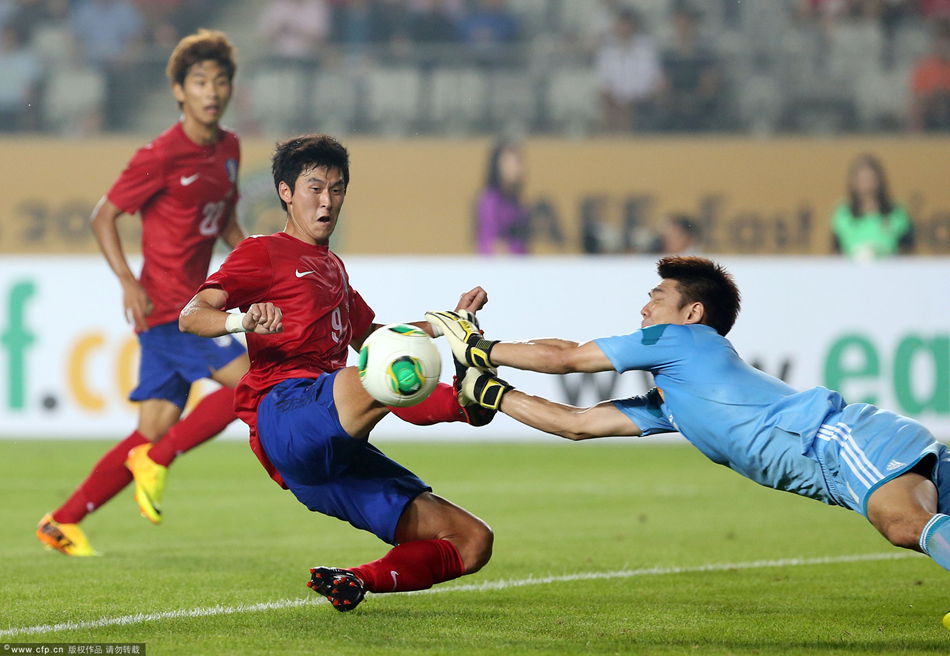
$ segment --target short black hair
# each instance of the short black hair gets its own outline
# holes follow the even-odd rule
[[[704,309],[703,323],[712,327],[721,335],[725,336],[732,328],[740,311],[741,296],[733,277],[724,267],[706,258],[691,256],[669,256],[658,260],[657,273],[661,278],[675,281],[685,303],[702,302]]]
[[[305,171],[318,167],[337,168],[341,171],[344,185],[348,187],[349,181],[349,154],[346,148],[333,137],[323,134],[308,134],[299,136],[277,144],[272,160],[272,171],[275,187],[279,191],[279,182],[285,182],[292,191],[299,176]],[[286,212],[287,206],[281,198],[281,205]]]

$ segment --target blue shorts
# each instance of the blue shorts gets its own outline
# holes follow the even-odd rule
[[[314,379],[288,379],[273,387],[260,402],[257,412],[257,429],[261,444],[267,456],[298,500],[309,509],[346,521],[357,528],[369,531],[387,543],[393,544],[397,524],[407,505],[420,494],[431,489],[413,473],[387,457],[367,441],[350,437],[341,426],[333,397],[334,372]]]
[[[818,460],[829,491],[838,504],[849,508],[866,516],[868,499],[875,490],[885,483],[911,470],[926,457],[932,456],[933,466],[928,472],[938,489],[938,512],[950,512],[950,449],[936,441],[928,430],[917,421],[867,404],[850,404],[839,413],[830,415],[821,426],[808,455]]]
[[[245,353],[244,347],[231,335],[211,339],[180,332],[176,321],[151,327],[138,335],[141,353],[138,385],[129,396],[130,401],[143,401],[153,399],[161,399],[169,401],[181,408],[185,406],[192,383],[199,379],[209,377],[214,370],[220,369]]]

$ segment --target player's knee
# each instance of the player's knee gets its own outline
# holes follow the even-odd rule
[[[897,518],[884,524],[881,528],[881,532],[888,541],[895,546],[915,550],[919,550],[919,539],[924,524],[909,518]]]
[[[458,549],[463,562],[465,573],[470,574],[480,570],[491,559],[494,538],[492,529],[481,520],[470,523],[459,541]]]

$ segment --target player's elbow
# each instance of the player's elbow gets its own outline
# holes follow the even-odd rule
[[[109,201],[107,197],[103,196],[97,203],[92,212],[90,219],[90,223],[94,231],[100,230],[115,222],[118,217],[122,213],[120,209]]]
[[[585,431],[567,431],[563,430],[558,433],[561,437],[573,441],[579,441],[589,439],[595,436]]]
[[[196,313],[197,307],[194,298],[180,311],[178,322],[179,332],[186,333],[196,334]]]
[[[578,371],[577,348],[576,343],[569,346],[554,348],[549,352],[545,369],[548,373],[559,374],[573,373]]]
[[[572,441],[579,441],[596,437],[589,429],[589,424],[585,419],[583,412],[572,412],[561,420],[561,427],[558,433],[559,436]]]
[[[189,319],[185,315],[183,310],[179,316],[178,323],[179,331],[183,333],[191,333],[193,332],[191,328]]]

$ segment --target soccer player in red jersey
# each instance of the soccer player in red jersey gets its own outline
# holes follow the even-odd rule
[[[244,347],[231,336],[207,341],[178,331],[178,313],[207,276],[213,246],[218,237],[233,248],[246,236],[236,220],[239,143],[236,135],[218,124],[230,100],[235,69],[234,48],[222,32],[202,30],[181,40],[171,55],[166,71],[183,117],[135,155],[93,212],[92,227],[102,252],[121,283],[126,316],[138,334],[141,348],[140,382],[129,398],[139,403],[138,427],[98,461],[89,476],[63,505],[42,519],[36,533],[41,541],[67,555],[95,555],[78,523],[135,479],[135,498],[143,515],[156,524],[161,520],[160,502],[167,468],[176,456],[215,436],[234,420],[233,389],[250,365]],[[144,264],[139,279],[131,272],[115,225],[120,215],[141,213]],[[193,381],[207,376],[223,386],[202,400],[179,422]]]
[[[273,175],[278,194],[288,218],[283,232],[245,239],[181,312],[180,329],[206,338],[246,331],[251,367],[235,391],[237,414],[249,425],[252,448],[274,481],[291,491],[308,509],[342,519],[396,546],[377,561],[346,569],[313,567],[309,587],[326,596],[338,611],[353,610],[367,591],[379,593],[422,589],[479,570],[490,559],[493,535],[486,523],[462,508],[432,493],[430,487],[368,442],[370,431],[389,412],[416,424],[426,417],[445,420],[458,411],[456,389],[443,383],[419,406],[389,409],[373,399],[362,387],[356,367],[345,367],[348,348],[357,348],[377,326],[374,313],[349,282],[342,260],[328,248],[350,183],[348,152],[339,142],[325,135],[307,135],[279,144],[273,158]],[[462,295],[456,310],[475,313],[488,299],[478,286]],[[412,324],[432,334],[429,324],[423,321]],[[240,307],[242,314],[224,311]]]

